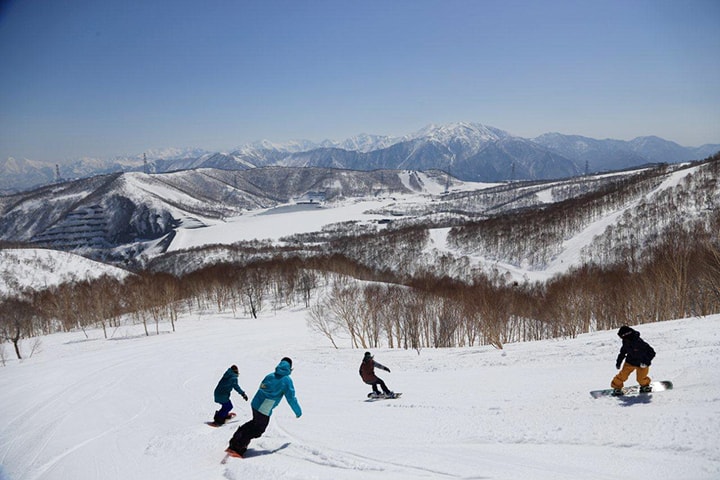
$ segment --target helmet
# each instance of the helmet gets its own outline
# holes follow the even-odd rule
[[[633,333],[635,330],[625,325],[624,325],[619,328],[617,334],[619,337],[624,338]]]

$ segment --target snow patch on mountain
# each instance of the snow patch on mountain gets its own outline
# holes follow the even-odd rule
[[[65,283],[73,283],[88,280],[92,280],[106,275],[118,279],[122,279],[131,274],[125,270],[69,253],[52,250],[40,249],[0,249],[0,296],[17,297],[23,290],[42,290]]]

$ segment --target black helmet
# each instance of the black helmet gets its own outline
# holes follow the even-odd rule
[[[373,355],[370,353],[372,352],[366,351],[364,355],[365,360],[366,359],[369,358],[373,358]]]
[[[625,325],[624,325],[619,328],[617,334],[619,337],[624,338],[633,333],[634,331],[633,329]]]
[[[287,357],[284,357],[280,360],[287,362],[290,366],[292,369],[292,362],[291,358]]]

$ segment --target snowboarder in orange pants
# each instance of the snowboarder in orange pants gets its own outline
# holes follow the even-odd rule
[[[655,355],[654,349],[641,338],[639,332],[627,326],[622,326],[618,331],[618,335],[622,340],[622,346],[616,361],[616,368],[620,370],[612,380],[611,386],[614,390],[613,395],[623,395],[622,388],[625,382],[634,370],[640,387],[640,391],[649,391],[651,379],[648,375],[651,362]],[[621,364],[625,360],[624,366]]]

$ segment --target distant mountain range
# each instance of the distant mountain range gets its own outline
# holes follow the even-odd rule
[[[0,193],[12,193],[52,183],[58,180],[84,178],[100,174],[134,171],[161,173],[200,168],[212,168],[226,170],[242,170],[270,166],[336,168],[365,171],[381,169],[402,169],[422,171],[436,169],[445,171],[459,179],[468,181],[541,180],[572,177],[581,174],[624,169],[652,163],[675,163],[706,158],[720,151],[720,144],[709,144],[698,147],[686,147],[658,137],[639,137],[630,141],[606,139],[602,140],[579,136],[548,133],[533,139],[518,137],[496,128],[476,123],[461,122],[444,125],[431,125],[410,135],[399,137],[363,134],[339,142],[327,140],[319,143],[303,140],[278,144],[266,141],[259,141],[228,152],[212,152],[200,149],[170,149],[149,151],[137,156],[108,159],[85,158],[59,167],[59,173],[54,164],[10,158],[0,161]]]

